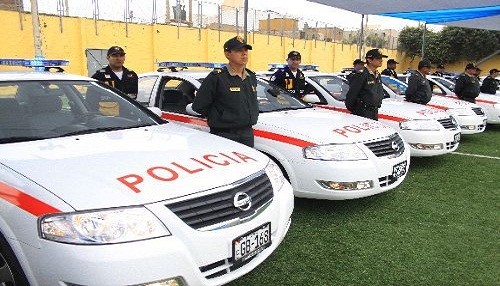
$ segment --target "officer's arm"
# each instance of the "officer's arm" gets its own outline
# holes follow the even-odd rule
[[[97,71],[90,77],[95,79],[101,81],[102,81],[102,77],[99,72],[100,71]]]
[[[357,73],[352,76],[351,81],[349,85],[350,87],[346,95],[346,98],[345,103],[348,110],[353,111],[355,108],[359,100],[359,94],[364,84],[365,78],[364,73]]]
[[[408,84],[405,94],[408,98],[413,98],[415,95],[417,91],[418,82],[418,78],[415,76],[410,76],[408,80]]]
[[[203,116],[207,116],[209,112],[211,106],[214,100],[217,84],[217,76],[212,73],[210,73],[203,81],[194,99],[192,107],[193,110],[203,115]]]
[[[272,75],[270,79],[270,83],[274,84],[281,87],[285,88],[284,79],[283,75],[285,74],[278,70]]]
[[[464,76],[460,76],[456,81],[456,83],[454,91],[456,95],[460,95],[462,93],[464,86]]]

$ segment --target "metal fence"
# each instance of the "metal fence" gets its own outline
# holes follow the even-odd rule
[[[201,37],[201,29],[209,29],[234,32],[242,35],[244,28],[244,9],[226,6],[214,2],[195,0],[56,0],[38,0],[38,13],[43,14],[56,15],[60,17],[69,16],[90,18],[96,20],[109,20],[129,23],[174,25],[179,27],[190,27],[200,29],[200,39]],[[351,44],[358,44],[359,31],[348,30],[329,23],[294,15],[284,14],[268,10],[249,9],[247,16],[247,29],[250,37],[258,33],[268,35],[268,40],[271,35],[290,38],[294,40],[300,39]],[[376,47],[393,49],[397,48],[398,31],[364,30],[365,39],[364,43]],[[20,12],[31,12],[30,0],[1,0],[0,9],[16,10]]]

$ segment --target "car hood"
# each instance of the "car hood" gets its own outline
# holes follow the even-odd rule
[[[29,179],[61,199],[77,210],[118,206],[140,205],[175,198],[229,184],[264,169],[268,162],[268,158],[252,148],[215,136],[192,129],[186,128],[173,123],[163,125],[42,140],[38,141],[4,144],[0,150],[0,162]]]
[[[396,132],[390,127],[377,121],[345,113],[319,108],[302,109],[261,113],[257,124],[254,129],[278,134],[316,144],[346,143],[361,142],[388,136]]]
[[[450,109],[462,108],[466,108],[479,107],[477,104],[471,103],[466,101],[442,96],[437,95],[433,96],[432,95],[431,101],[427,104],[441,107],[446,107]]]
[[[405,119],[409,120],[416,119],[441,119],[449,117],[449,115],[446,111],[445,112],[446,108],[435,107],[408,102],[401,99],[384,99],[382,104],[379,110],[379,117],[383,117],[380,115],[386,115],[394,117],[397,119]]]
[[[479,100],[488,101],[487,103],[495,104],[500,103],[500,97],[497,95],[499,93],[497,92],[498,93],[494,95],[493,94],[481,93],[479,95],[476,99],[476,101]]]

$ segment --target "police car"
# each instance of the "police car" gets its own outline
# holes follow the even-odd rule
[[[464,124],[468,126],[464,126],[461,122],[459,122],[463,130],[468,130],[472,131],[477,130],[484,131],[485,123],[494,124],[500,124],[500,98],[495,95],[480,93],[476,100],[475,104],[460,100],[458,98],[453,91],[455,84],[451,81],[447,79],[435,76],[428,76],[428,80],[432,85],[434,94],[439,96],[433,96],[433,98],[450,98],[469,106],[471,106],[472,110],[478,115],[484,118],[486,121],[480,126],[473,127],[473,124]],[[408,75],[398,75],[398,78],[404,82],[407,82]],[[456,119],[460,121],[460,118]]]
[[[33,72],[2,72],[0,79],[0,285],[222,285],[244,275],[264,261],[278,246],[289,229],[293,203],[293,191],[276,164],[258,151],[228,140],[163,120],[149,110],[91,78],[61,73]]]
[[[460,139],[460,128],[453,118],[443,110],[418,104],[406,102],[400,99],[394,99],[389,97],[388,90],[384,90],[386,98],[383,101],[382,105],[379,109],[379,121],[390,126],[398,131],[403,138],[410,146],[411,155],[417,157],[441,155],[454,151],[458,148]],[[331,74],[315,72],[305,72],[307,83],[314,87],[314,91],[317,98],[310,100],[310,95],[306,95],[305,101],[314,102],[318,106],[324,108],[338,110],[344,112],[349,113],[345,106],[345,99],[349,86],[346,80]]]
[[[271,85],[263,80],[258,80],[257,93],[260,112],[258,123],[254,126],[255,148],[270,156],[278,163],[290,181],[297,197],[339,200],[365,197],[393,189],[404,180],[409,166],[409,148],[395,131],[386,125],[368,119],[323,109],[317,109],[296,99],[282,89]],[[208,131],[206,119],[196,115],[190,107],[197,90],[208,73],[207,71],[187,71],[171,72],[159,71],[139,75],[139,89],[138,100],[147,105],[158,107],[163,111],[163,117],[171,121],[179,122],[197,129]],[[168,66],[180,63],[164,63]],[[206,67],[215,67],[208,63]],[[182,63],[183,67],[190,63]]]

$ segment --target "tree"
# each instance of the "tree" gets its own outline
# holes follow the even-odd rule
[[[450,63],[465,59],[471,61],[476,61],[489,55],[500,48],[500,32],[494,31],[476,29],[453,27],[445,27],[442,31],[438,32],[426,31],[425,57],[434,63]],[[406,27],[401,32],[399,36],[399,47],[408,54],[412,59],[416,56],[421,54],[423,27]]]

